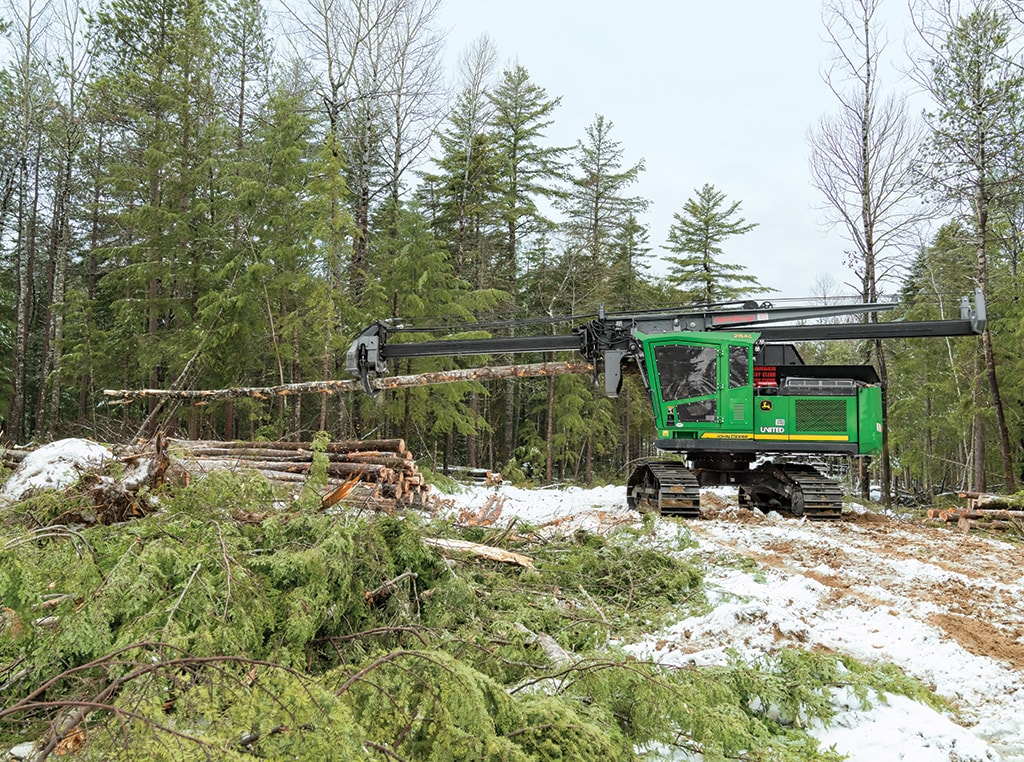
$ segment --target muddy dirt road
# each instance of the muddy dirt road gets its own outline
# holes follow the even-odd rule
[[[1024,759],[1024,546],[942,527],[931,527],[873,513],[852,513],[840,522],[811,523],[738,509],[729,497],[708,493],[703,497],[705,519],[688,523],[689,529],[701,541],[701,552],[718,572],[723,589],[741,597],[749,590],[729,569],[743,559],[753,560],[760,571],[752,576],[768,589],[761,592],[762,612],[736,624],[735,635],[754,640],[770,636],[776,643],[833,649],[864,659],[892,661],[934,689],[954,706],[960,722],[1007,760]],[[682,648],[699,651],[702,645],[692,632]]]

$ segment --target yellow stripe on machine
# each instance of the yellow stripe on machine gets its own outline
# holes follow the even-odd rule
[[[849,436],[845,435],[802,435],[768,434],[759,434],[752,437],[757,440],[784,441],[836,441],[843,442],[850,441]]]
[[[752,434],[737,433],[705,432],[701,434],[701,439],[718,439],[741,440],[749,440],[754,438]]]
[[[789,439],[800,441],[849,441],[849,435],[791,435]]]

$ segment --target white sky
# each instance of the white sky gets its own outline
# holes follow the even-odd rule
[[[843,265],[844,238],[837,232],[829,233],[822,227],[821,196],[809,183],[807,132],[822,114],[836,111],[836,102],[819,75],[830,59],[818,0],[732,0],[728,2],[672,0],[446,0],[439,21],[449,31],[448,46],[452,64],[473,40],[486,33],[495,43],[502,68],[517,60],[550,96],[563,98],[548,136],[552,143],[573,146],[599,112],[614,124],[611,136],[622,144],[627,166],[643,158],[647,168],[633,192],[653,201],[647,218],[653,255],[661,255],[673,214],[707,181],[724,193],[728,201],[741,200],[740,214],[759,227],[724,244],[725,260],[743,265],[764,284],[780,291],[774,297],[811,296],[816,277],[828,273],[837,284],[852,283],[852,273]],[[892,56],[901,53],[900,30],[889,32]]]

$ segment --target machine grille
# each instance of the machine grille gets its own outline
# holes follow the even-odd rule
[[[804,432],[808,431],[817,432],[845,432],[847,427],[846,400],[842,399],[796,399],[795,404],[795,421],[797,431]]]

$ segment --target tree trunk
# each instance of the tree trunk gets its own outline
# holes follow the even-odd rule
[[[593,435],[588,435],[586,439],[585,448],[585,457],[584,480],[587,487],[591,486],[593,482]]]
[[[1004,481],[1004,490],[1009,493],[1016,493],[1016,486],[1012,454],[1004,409],[997,378],[996,365],[990,332],[986,327],[981,336],[981,340],[984,356],[988,385],[995,414],[1001,455]]]
[[[892,479],[888,424],[888,381],[886,361],[881,341],[875,340],[875,350],[882,390],[881,400],[882,410],[882,448],[880,469],[881,497],[885,509],[891,509],[892,505],[891,491]]]
[[[986,477],[986,462],[984,427],[984,422],[981,412],[982,401],[984,397],[983,386],[983,379],[981,373],[981,358],[979,354],[978,360],[977,375],[973,391],[973,407],[974,411],[972,428],[974,440],[974,474],[973,487],[975,491],[983,492],[987,490]]]
[[[467,455],[467,461],[466,465],[472,468],[478,467],[479,455],[478,436],[476,435],[480,404],[479,395],[475,393],[471,393],[469,399],[469,408],[472,419],[473,433],[468,434],[466,439]]]
[[[516,392],[517,382],[511,380],[505,384],[505,427],[501,457],[504,464],[512,460],[515,448],[518,420],[516,414]]]
[[[30,328],[33,317],[36,222],[38,195],[39,158],[37,154],[35,168],[35,193],[29,188],[27,159],[23,158],[21,168],[20,196],[18,219],[18,238],[15,248],[15,266],[17,278],[15,295],[16,309],[15,337],[11,371],[12,375],[12,393],[9,415],[10,438],[15,442],[22,441],[26,433],[27,391],[27,369]],[[31,208],[27,208],[27,198],[31,192]]]
[[[554,413],[555,385],[554,378],[549,378],[547,389],[547,407],[546,426],[545,481],[547,485],[553,483],[553,454],[552,449],[554,422]]]

